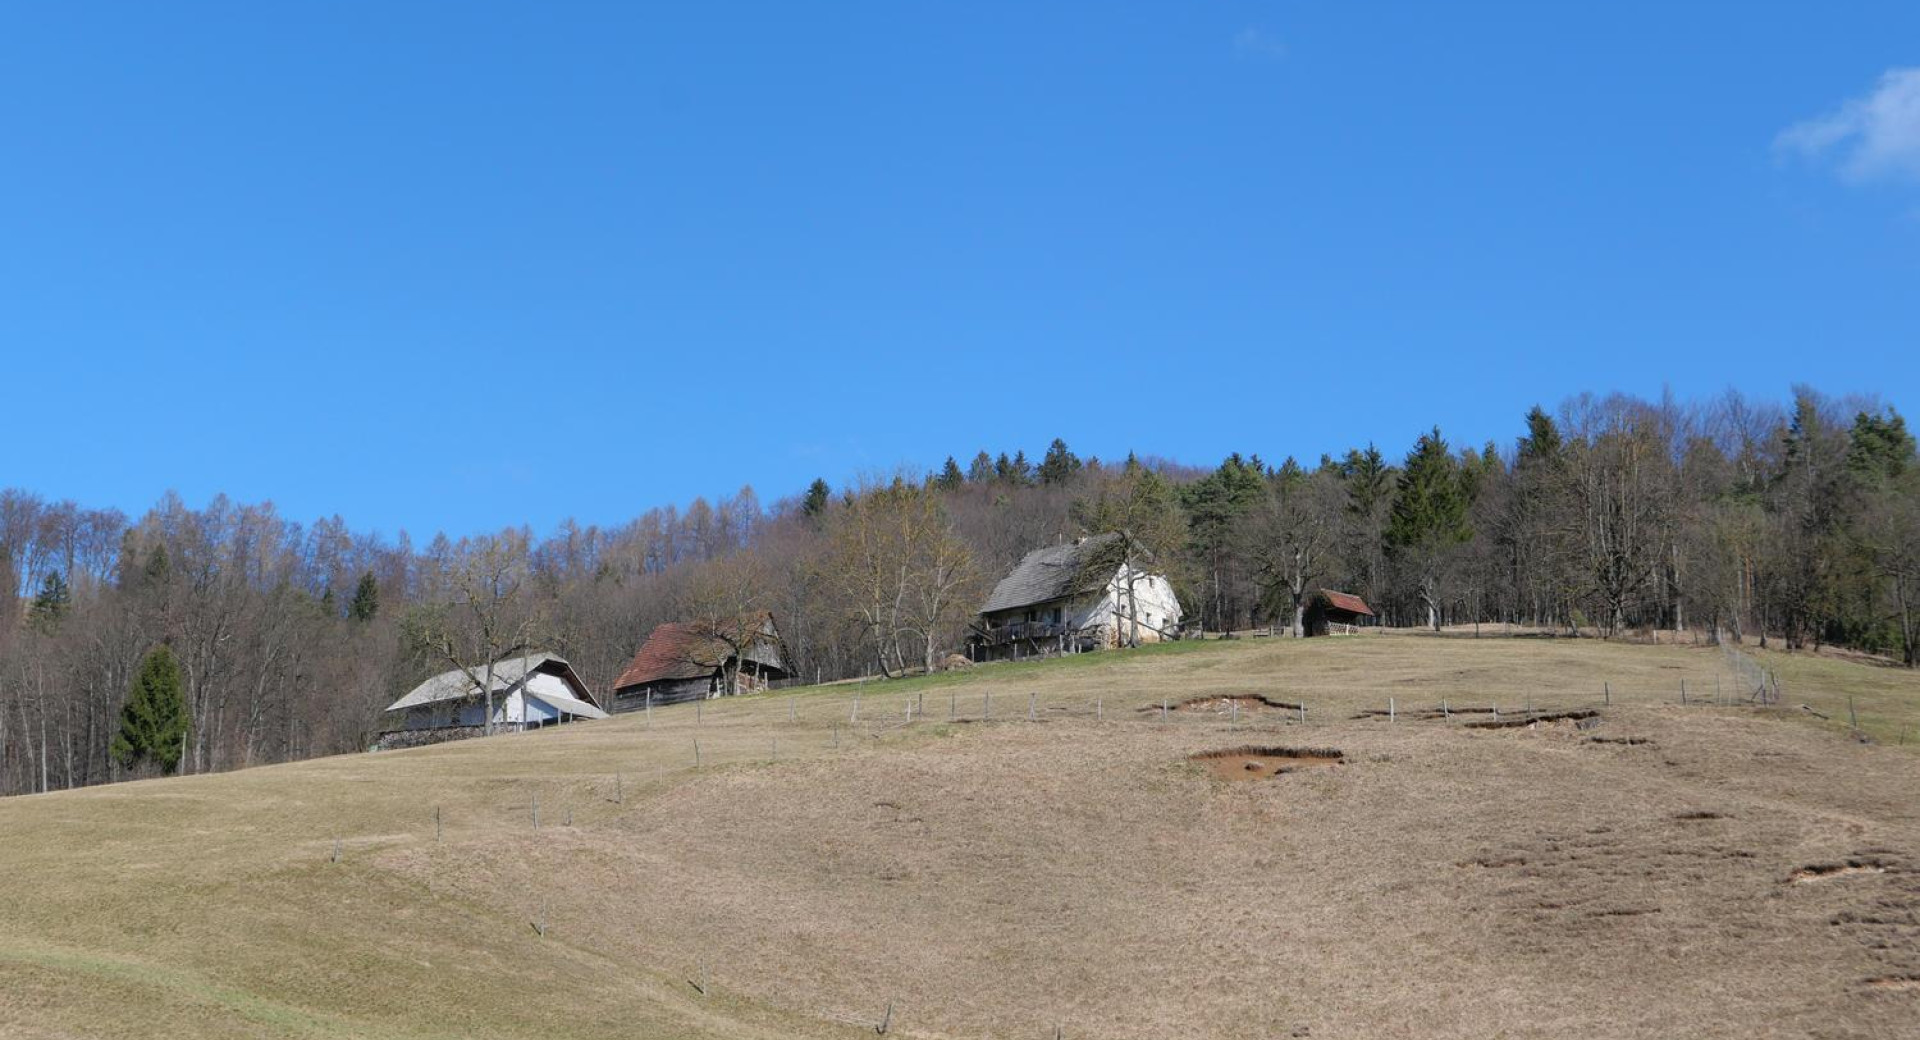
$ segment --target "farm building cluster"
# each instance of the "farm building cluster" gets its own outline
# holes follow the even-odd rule
[[[498,732],[528,730],[675,703],[768,690],[793,678],[792,659],[771,612],[663,623],[652,630],[604,697],[593,692],[566,660],[550,652],[526,652],[491,662],[454,668],[427,680],[385,709],[388,724],[375,747],[398,748]],[[965,664],[1094,652],[1182,638],[1183,609],[1171,581],[1123,533],[1109,533],[1031,551],[995,586],[968,629]],[[1320,589],[1306,606],[1304,635],[1349,633],[1373,621],[1374,613],[1357,595]]]

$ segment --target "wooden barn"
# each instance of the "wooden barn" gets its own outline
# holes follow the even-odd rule
[[[493,727],[495,732],[527,730],[579,720],[608,717],[568,661],[552,653],[541,652],[499,660],[490,667],[493,690]],[[430,678],[384,710],[389,726],[375,746],[385,748],[412,746],[480,735],[486,732],[486,700],[481,686],[489,673],[485,666],[472,668],[473,676],[458,668]]]
[[[1176,638],[1183,610],[1167,578],[1129,561],[1124,535],[1111,533],[1032,551],[997,585],[983,607],[968,643],[969,657],[977,662],[1090,651]]]
[[[1323,589],[1317,591],[1310,600],[1304,614],[1304,634],[1309,637],[1351,633],[1361,627],[1375,623],[1375,614],[1361,598],[1351,594]]]
[[[760,613],[721,626],[710,622],[672,622],[657,626],[615,683],[612,710],[619,712],[641,709],[649,702],[663,704],[758,691],[790,676],[789,655],[770,613]]]

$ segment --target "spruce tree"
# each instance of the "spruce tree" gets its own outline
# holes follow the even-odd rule
[[[949,455],[946,459],[943,469],[934,482],[941,489],[950,491],[959,489],[964,483],[966,479],[953,456]]]
[[[1050,446],[1038,470],[1039,479],[1042,484],[1061,484],[1066,482],[1078,473],[1082,466],[1081,460],[1069,449],[1063,439],[1055,438]]]
[[[1527,435],[1520,440],[1518,459],[1519,463],[1540,462],[1551,462],[1559,457],[1562,441],[1556,422],[1537,404],[1526,414]]]
[[[830,499],[830,487],[824,479],[818,478],[808,487],[802,502],[802,510],[808,517],[819,518],[824,512]]]
[[[1033,469],[1023,450],[1017,450],[1008,467],[1008,477],[1010,481],[1018,485],[1025,486],[1032,483]]]
[[[987,452],[982,450],[974,457],[967,471],[967,481],[974,483],[984,483],[992,480],[995,474],[993,461]]]
[[[1469,500],[1458,465],[1437,427],[1421,437],[1407,458],[1397,484],[1386,533],[1388,544],[1419,580],[1421,599],[1428,612],[1430,625],[1437,631],[1440,626],[1440,579],[1452,549],[1473,536],[1467,519]]]
[[[60,572],[56,570],[49,573],[44,580],[40,592],[35,596],[29,611],[29,618],[35,624],[44,628],[54,628],[67,612],[70,600],[69,587]]]
[[[373,620],[379,609],[378,583],[372,571],[364,572],[360,579],[348,608],[348,617],[357,622],[367,622]]]
[[[171,774],[179,765],[190,724],[179,667],[172,653],[164,644],[146,654],[120,715],[120,728],[110,744],[110,753],[122,768],[132,771],[144,763],[156,764],[162,773]]]

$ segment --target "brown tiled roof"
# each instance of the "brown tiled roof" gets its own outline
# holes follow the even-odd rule
[[[665,680],[690,679],[709,675],[731,655],[728,645],[716,637],[700,622],[669,622],[657,626],[615,683],[616,691],[636,685]],[[784,673],[785,664],[776,632],[746,651],[745,658]],[[772,628],[772,617],[764,613],[749,621]]]
[[[1320,593],[1330,608],[1367,616],[1374,616],[1374,613],[1360,597],[1350,594],[1322,589]]]

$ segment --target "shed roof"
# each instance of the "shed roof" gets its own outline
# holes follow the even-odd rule
[[[1366,616],[1374,616],[1374,612],[1359,596],[1332,590],[1323,589],[1318,592],[1330,608]]]
[[[566,660],[551,652],[538,652],[503,659],[493,663],[492,682],[494,694],[505,694],[518,686],[526,674],[547,671],[559,676],[581,695],[580,699],[591,703],[591,694]],[[460,669],[453,669],[428,679],[387,707],[386,711],[397,711],[435,702],[461,700],[482,695],[481,685]],[[475,668],[476,672],[484,676],[484,668]]]
[[[637,685],[665,680],[692,679],[710,675],[732,655],[728,642],[716,636],[706,622],[668,622],[657,626],[616,681],[616,691]],[[756,616],[763,635],[747,651],[746,659],[783,672],[786,668],[777,630],[769,612],[741,619],[750,625]]]
[[[608,717],[607,713],[596,706],[575,698],[537,689],[529,689],[526,695],[546,703],[563,712],[587,719],[603,719]]]
[[[1097,553],[1113,545],[1123,536],[1111,532],[1082,539],[1073,544],[1045,547],[1029,552],[1011,572],[998,583],[981,609],[981,613],[995,613],[1059,599],[1100,587],[1111,575],[1102,576],[1089,584],[1083,565]]]

